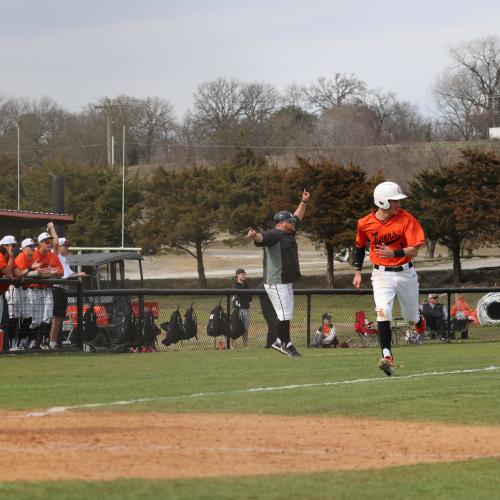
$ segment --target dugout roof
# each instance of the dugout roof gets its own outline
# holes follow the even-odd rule
[[[68,255],[67,259],[69,266],[89,266],[93,267],[97,266],[106,265],[106,264],[123,260],[143,260],[143,256],[136,252],[113,252],[111,253],[93,253],[74,255]]]
[[[61,225],[71,224],[75,222],[75,216],[68,214],[62,214],[46,212],[19,211],[15,210],[0,209],[0,230],[1,236],[12,234],[19,240],[26,229],[45,228],[49,222],[53,222],[56,226]],[[34,234],[30,237],[35,238]]]

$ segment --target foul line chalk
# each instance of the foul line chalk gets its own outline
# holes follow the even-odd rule
[[[31,417],[40,417],[55,414],[62,413],[69,410],[84,409],[129,405],[147,402],[198,398],[223,395],[236,394],[250,394],[254,393],[279,391],[308,388],[355,384],[395,380],[401,380],[434,376],[441,376],[485,372],[498,370],[500,366],[491,366],[483,368],[470,369],[436,372],[427,372],[401,376],[367,378],[339,381],[278,386],[261,387],[214,392],[202,392],[183,395],[145,398],[140,398],[131,400],[117,401],[101,403],[92,403],[61,407],[53,407],[46,410],[28,413],[24,416]]]

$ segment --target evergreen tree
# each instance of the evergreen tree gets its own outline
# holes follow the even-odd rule
[[[144,218],[137,225],[139,240],[146,252],[153,253],[163,250],[186,253],[196,259],[200,286],[206,289],[207,285],[204,267],[203,252],[215,241],[217,226],[217,211],[221,202],[224,197],[224,193],[217,184],[216,177],[212,171],[202,167],[194,167],[177,172],[168,171],[163,168],[158,168],[147,182],[142,214]]]
[[[454,281],[457,285],[462,281],[461,268],[461,249],[466,241],[475,245],[497,243],[500,239],[498,224],[500,217],[500,160],[494,152],[485,152],[475,149],[467,149],[462,152],[462,159],[456,163],[439,169],[427,169],[419,173],[414,181],[410,182],[411,194],[409,205],[421,223],[427,236],[446,246],[452,252]]]

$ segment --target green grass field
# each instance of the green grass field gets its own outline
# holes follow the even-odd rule
[[[262,413],[283,415],[362,416],[388,419],[444,422],[499,426],[500,420],[500,343],[442,344],[397,347],[395,352],[398,377],[385,378],[377,367],[378,349],[304,350],[303,358],[288,358],[273,351],[260,348],[230,351],[198,351],[166,353],[112,355],[46,355],[0,356],[0,392],[2,410],[24,410],[74,406],[83,411],[88,404],[101,404],[90,410],[125,411]],[[0,498],[90,498],[99,495],[104,498],[465,498],[498,498],[500,462],[498,458],[462,462],[408,466],[389,469],[257,477],[163,481],[140,480],[103,482],[0,483]],[[295,384],[295,388],[249,392],[255,388],[276,388]],[[132,401],[147,397],[143,402],[112,406],[115,401]]]

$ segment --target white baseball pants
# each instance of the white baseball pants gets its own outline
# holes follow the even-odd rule
[[[391,321],[393,318],[393,309],[394,299],[397,294],[400,305],[402,314],[405,321],[416,323],[419,319],[419,286],[417,273],[413,267],[399,272],[393,272],[374,269],[371,277],[373,289],[377,321]]]
[[[292,283],[287,284],[264,284],[264,287],[268,295],[276,313],[279,321],[291,320],[293,316],[294,302]]]

